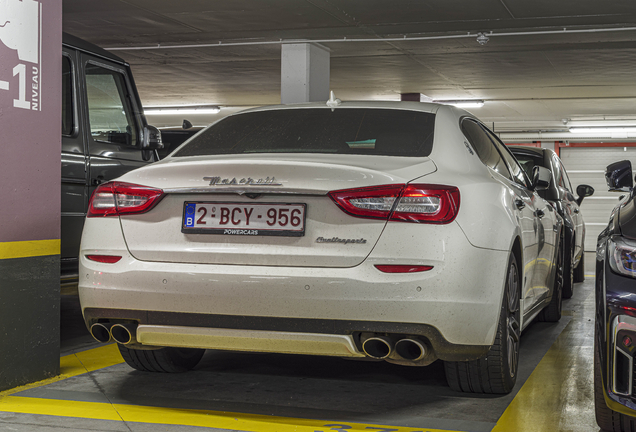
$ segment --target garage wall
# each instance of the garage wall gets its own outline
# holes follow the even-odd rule
[[[0,319],[0,391],[59,374],[59,301],[60,243],[61,71],[62,0],[8,0],[0,3],[0,117]]]
[[[586,226],[585,250],[591,252],[595,250],[597,237],[607,224],[609,216],[613,208],[618,204],[620,196],[625,193],[608,192],[604,176],[606,166],[614,162],[627,159],[631,161],[633,166],[636,167],[636,147],[578,147],[574,145],[570,147],[561,147],[560,156],[567,171],[574,189],[580,184],[587,184],[595,188],[595,192],[593,196],[585,198],[581,207]]]

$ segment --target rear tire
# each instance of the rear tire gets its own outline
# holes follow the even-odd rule
[[[600,361],[596,343],[594,345],[594,400],[596,420],[599,427],[604,431],[617,432],[632,432],[636,431],[636,418],[619,413],[612,410],[606,404],[603,393],[603,386]]]
[[[582,246],[581,257],[578,264],[574,269],[574,274],[573,276],[574,282],[581,283],[579,282],[584,282],[585,278],[584,254],[583,243]]]
[[[154,350],[138,350],[118,344],[118,347],[123,358],[129,366],[140,371],[170,373],[176,373],[185,372],[195,367],[201,359],[205,351],[204,349],[181,348],[168,347]]]
[[[497,394],[506,394],[511,392],[516,382],[518,367],[519,341],[521,332],[520,323],[520,279],[515,255],[510,254],[505,289],[495,341],[486,356],[476,360],[463,362],[444,362],[445,371],[448,384],[453,390],[461,392]]]
[[[565,243],[562,242],[557,255],[557,259],[555,277],[553,284],[553,291],[550,303],[539,313],[538,318],[539,321],[552,322],[557,322],[560,320],[562,311],[563,286],[564,280],[564,253]]]

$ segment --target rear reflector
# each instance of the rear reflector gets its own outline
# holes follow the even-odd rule
[[[434,268],[431,266],[426,266],[404,265],[375,265],[376,268],[382,272],[387,273],[411,273],[428,271]]]
[[[330,198],[345,212],[356,217],[420,223],[446,224],[454,220],[459,210],[460,200],[460,195],[458,187],[430,184],[398,184],[333,191],[329,193]]]
[[[116,263],[121,260],[121,256],[99,255],[86,255],[86,258],[90,260],[102,263],[106,263],[111,264]]]
[[[127,214],[139,214],[144,213],[150,210],[163,198],[164,194],[162,190],[138,185],[120,182],[111,182],[100,185],[94,192],[89,203],[87,217],[117,216]]]

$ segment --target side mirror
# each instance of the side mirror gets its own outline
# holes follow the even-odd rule
[[[161,133],[156,127],[147,125],[144,128],[143,133],[142,150],[155,150],[162,149],[164,146],[162,140]]]
[[[611,164],[606,167],[605,176],[609,191],[619,191],[630,192],[633,188],[632,171],[631,162],[628,160],[625,160],[617,162]]]
[[[534,166],[533,169],[532,185],[534,189],[538,191],[543,190],[549,188],[552,176],[551,171],[545,167],[539,166]]]
[[[594,194],[594,188],[588,185],[582,184],[578,186],[577,185],[576,192],[578,196],[576,200],[577,204],[580,205],[585,197],[588,197]]]

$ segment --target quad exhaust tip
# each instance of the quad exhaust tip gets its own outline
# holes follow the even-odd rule
[[[396,353],[405,360],[416,361],[420,360],[424,358],[426,354],[426,347],[420,341],[413,339],[401,339],[396,343],[395,348]]]
[[[392,346],[391,342],[389,338],[384,336],[374,336],[376,337],[371,337],[365,340],[362,347],[366,355],[372,358],[379,359],[384,359],[390,356],[392,352]]]
[[[111,336],[110,329],[112,325],[110,324],[94,323],[90,328],[90,332],[93,337],[98,341],[103,343],[107,343],[111,341]]]
[[[136,340],[136,325],[132,324],[115,324],[111,327],[110,332],[113,340],[118,343],[123,345],[127,345]]]

